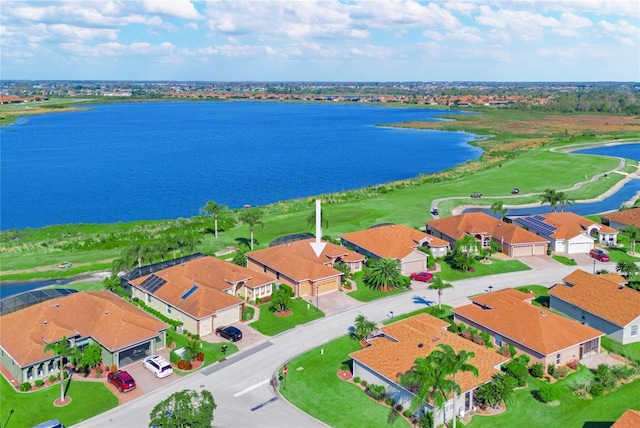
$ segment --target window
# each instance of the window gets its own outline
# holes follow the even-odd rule
[[[502,346],[502,337],[499,335],[495,335],[495,343],[498,347]]]
[[[631,326],[631,336],[637,336],[638,334],[638,325],[635,325]]]
[[[278,272],[276,272],[276,279],[278,279],[279,281],[280,277],[280,273]]]
[[[151,295],[149,294],[145,295],[147,296],[147,303],[151,303]]]
[[[172,307],[169,305],[167,305],[167,313],[170,314],[172,313]]]
[[[358,261],[359,262],[355,262],[354,267],[355,270],[359,270],[361,266],[360,267],[360,262]]]
[[[556,365],[560,365],[561,363],[561,354],[557,354],[556,359]]]
[[[263,273],[266,273],[267,271],[267,267],[265,266],[263,266]]]

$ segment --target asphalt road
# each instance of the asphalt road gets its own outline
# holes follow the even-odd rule
[[[293,427],[322,427],[327,426],[311,418],[280,398],[270,385],[270,380],[276,371],[287,361],[298,355],[346,334],[358,314],[363,314],[370,320],[381,321],[390,316],[412,311],[437,302],[437,292],[426,288],[426,284],[414,283],[414,291],[371,302],[290,330],[234,355],[222,363],[215,363],[198,372],[183,378],[178,378],[163,388],[77,425],[79,427],[148,427],[149,415],[154,406],[175,392],[185,389],[197,390],[205,388],[211,391],[217,404],[213,424],[217,427]],[[549,286],[559,282],[579,266],[559,266],[538,270],[502,274],[452,282],[454,288],[443,291],[442,302],[452,306],[457,306],[469,303],[467,296],[487,292],[490,285],[493,291],[505,288],[535,284]],[[599,263],[598,268],[605,268],[615,273],[615,263]],[[593,268],[593,264],[578,267],[590,272]],[[318,359],[323,356],[318,351]]]

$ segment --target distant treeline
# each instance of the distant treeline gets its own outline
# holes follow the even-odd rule
[[[556,94],[554,99],[546,105],[539,105],[523,104],[518,106],[518,108],[529,109],[534,109],[544,111],[558,111],[563,113],[578,112],[586,112],[615,114],[640,115],[640,91],[636,90],[620,91],[616,91],[597,89],[584,92],[578,92],[562,93]]]

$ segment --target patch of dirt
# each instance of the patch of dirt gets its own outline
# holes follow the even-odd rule
[[[337,375],[339,378],[346,381],[351,379],[352,378],[352,374],[350,371],[346,370],[338,370]]]
[[[501,414],[505,412],[506,411],[506,407],[504,403],[500,403],[500,405],[496,408],[490,407],[488,406],[484,408],[478,408],[475,410],[475,414],[483,416],[492,416]]]

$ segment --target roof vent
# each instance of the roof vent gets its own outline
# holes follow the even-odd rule
[[[620,290],[624,289],[624,287],[625,289],[624,284],[620,284],[619,287]]]
[[[545,311],[541,311],[541,315],[545,317],[547,316],[547,313]]]
[[[58,307],[61,305],[58,303],[56,303],[55,306]]]
[[[438,336],[434,337],[430,340],[433,342],[436,342],[440,340],[440,337]]]
[[[45,326],[48,322],[47,320],[44,320],[44,321]]]
[[[106,312],[105,310],[105,314],[108,315],[109,313],[108,309]]]
[[[419,343],[418,346],[420,348],[421,348],[425,345],[423,343]]]

